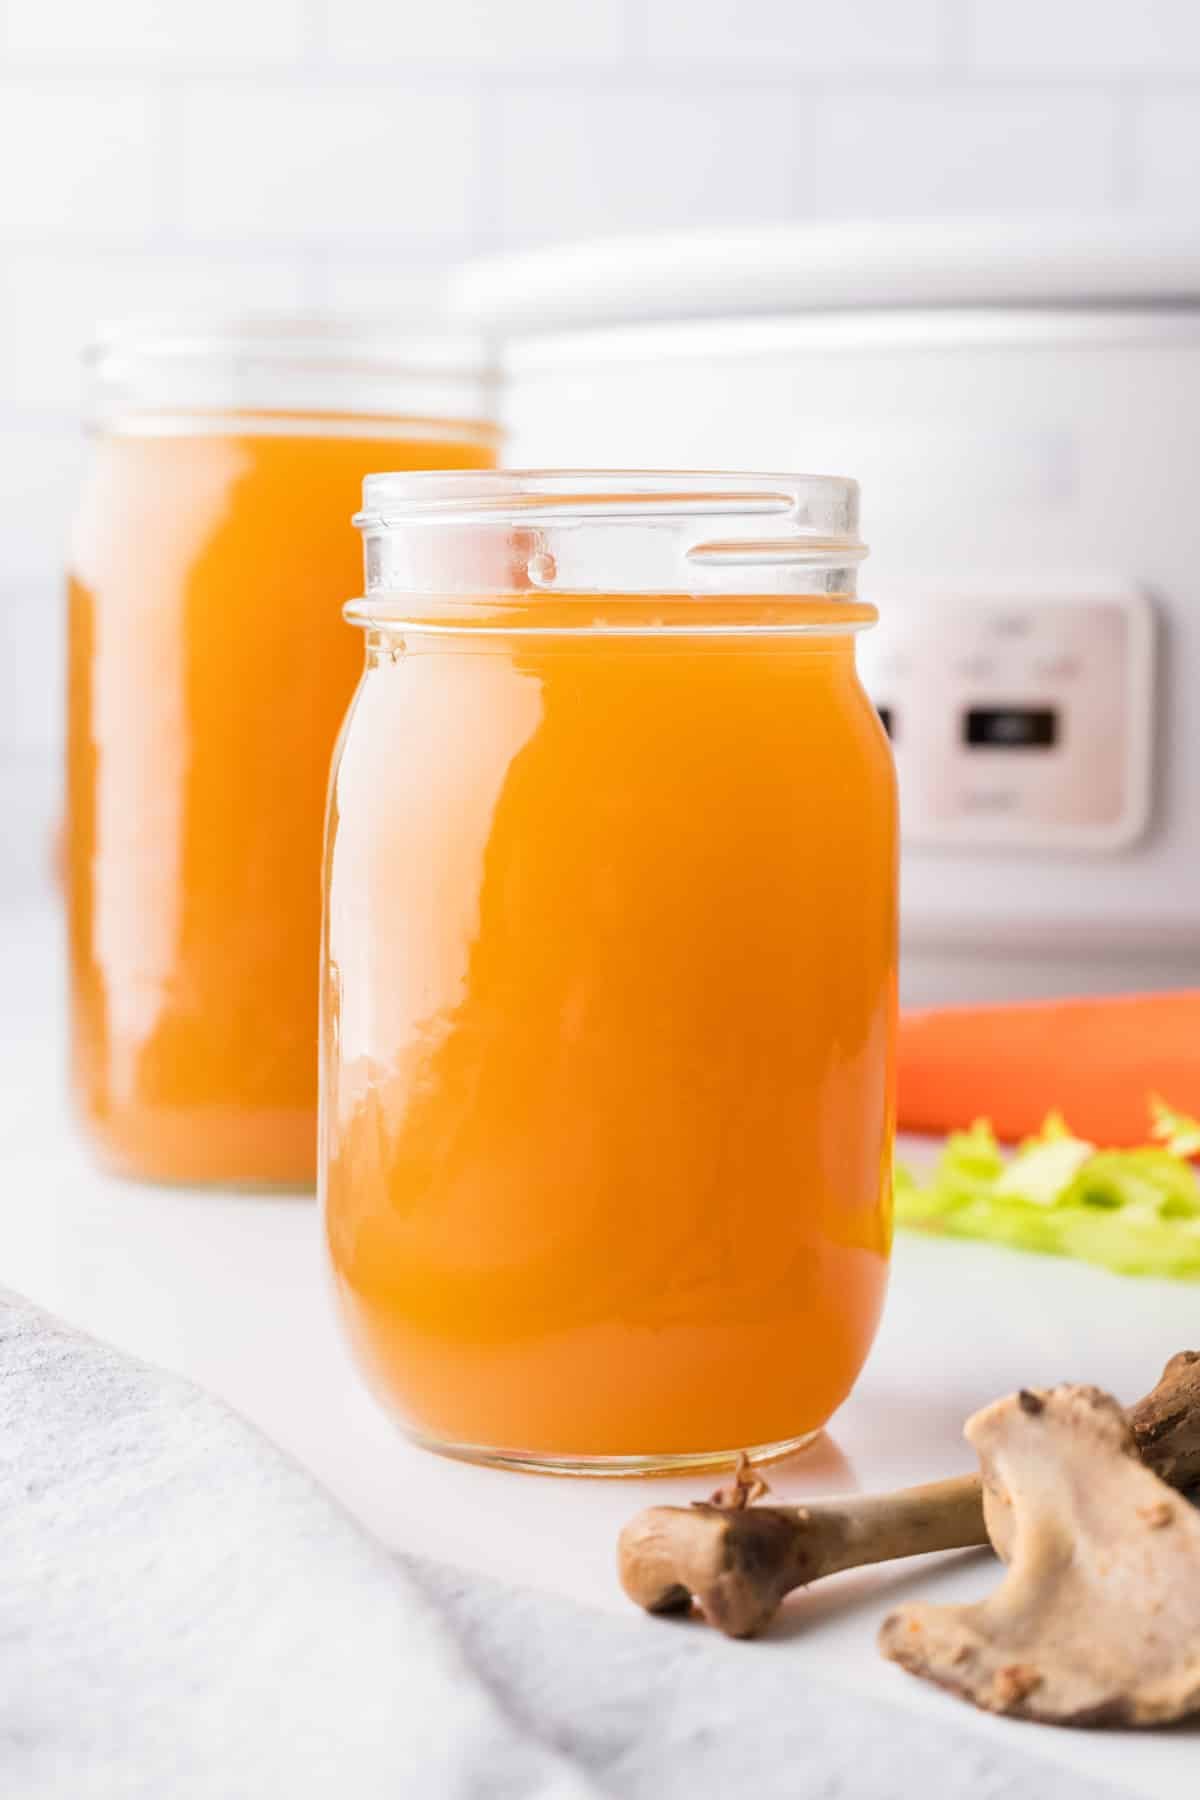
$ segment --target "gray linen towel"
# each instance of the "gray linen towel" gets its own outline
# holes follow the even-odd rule
[[[961,1726],[855,1696],[846,1686],[801,1684],[784,1643],[732,1647],[696,1628],[606,1615],[383,1551],[306,1475],[239,1418],[200,1390],[80,1335],[14,1296],[0,1293],[0,1791],[10,1800],[395,1800],[494,1800],[704,1800],[704,1795],[894,1800],[920,1792],[982,1800],[1084,1800],[1113,1791],[1047,1762],[1020,1743],[1000,1745]]]

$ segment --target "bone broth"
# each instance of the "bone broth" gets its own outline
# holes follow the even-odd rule
[[[754,532],[759,507],[851,506],[841,482],[796,491],[780,478],[731,478],[729,493],[692,495],[681,476],[648,496],[544,489],[550,477],[444,482],[447,583],[501,565],[506,590],[434,596],[387,589],[388,542],[373,551],[382,584],[350,611],[367,632],[368,662],[334,771],[328,833],[323,1102],[324,1185],[328,1243],[349,1334],[375,1386],[416,1436],[440,1448],[551,1468],[658,1467],[791,1444],[822,1425],[851,1388],[876,1329],[890,1238],[891,1041],[895,968],[895,815],[890,749],[855,673],[853,631],[875,615],[848,592],[821,593],[786,537],[766,573],[783,591],[754,592],[734,545],[698,547],[724,498],[721,538]],[[559,591],[558,570],[586,551],[602,570],[610,539],[628,574],[676,553],[697,591]],[[442,556],[419,480],[368,483],[367,537],[424,540],[427,566]],[[852,583],[855,545],[851,539],[814,551]],[[639,506],[671,541],[641,550]],[[495,523],[455,523],[468,502]]]
[[[365,471],[385,457],[403,467],[478,467],[493,460],[490,433],[445,420],[205,411],[191,394],[176,412],[148,406],[110,420],[99,438],[73,541],[70,577],[68,875],[75,1090],[83,1120],[101,1160],[122,1173],[163,1180],[310,1185],[315,1175],[317,992],[322,816],[329,755],[361,665],[361,643],[340,617],[340,601],[354,576],[358,545],[346,522]]]

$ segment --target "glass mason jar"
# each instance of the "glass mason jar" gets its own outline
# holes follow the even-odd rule
[[[372,476],[365,485],[366,595],[346,612],[366,633],[366,666],[334,760],[327,827],[323,973],[321,1166],[326,1235],[341,1312],[370,1382],[416,1439],[441,1451],[509,1465],[601,1473],[697,1466],[791,1449],[824,1424],[852,1387],[875,1331],[889,1259],[897,861],[894,775],[887,738],[855,672],[855,632],[876,616],[855,594],[857,486],[848,480],[773,475],[504,473]]]
[[[96,442],[70,548],[67,867],[73,1081],[79,1112],[98,1159],[118,1173],[162,1181],[312,1186],[316,1170],[317,1004],[321,837],[330,752],[361,667],[361,643],[341,618],[341,601],[357,580],[358,541],[348,522],[365,472],[385,461],[410,469],[491,467],[496,451],[487,367],[474,344],[394,340],[349,323],[261,320],[208,326],[133,326],[112,332],[94,352]]]

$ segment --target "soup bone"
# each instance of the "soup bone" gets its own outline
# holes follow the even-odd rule
[[[1091,1387],[1064,1386],[1009,1396],[971,1417],[965,1430],[984,1471],[984,1508],[993,1542],[1008,1565],[1004,1580],[986,1600],[969,1605],[907,1605],[890,1614],[879,1633],[883,1655],[985,1709],[1051,1724],[1141,1726],[1171,1723],[1200,1709],[1200,1513],[1141,1461],[1130,1419],[1111,1397]]]
[[[984,1457],[981,1472],[883,1495],[859,1496],[806,1506],[755,1505],[767,1491],[765,1482],[740,1463],[733,1487],[689,1508],[653,1507],[637,1515],[620,1533],[617,1569],[626,1594],[653,1614],[687,1611],[695,1599],[708,1621],[731,1637],[750,1637],[765,1628],[788,1592],[845,1569],[931,1552],[993,1543],[1002,1558],[1012,1543],[1012,1516],[1002,1476]],[[1200,1352],[1184,1351],[1171,1358],[1155,1388],[1125,1414],[1136,1454],[1156,1477],[1182,1492],[1200,1483]]]

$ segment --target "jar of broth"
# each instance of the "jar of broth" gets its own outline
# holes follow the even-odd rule
[[[86,1132],[101,1163],[122,1174],[169,1182],[311,1186],[316,1164],[317,992],[322,818],[330,753],[362,662],[361,642],[340,616],[343,597],[356,580],[358,541],[348,522],[365,473],[383,463],[406,469],[491,467],[497,454],[487,362],[473,344],[397,339],[361,325],[297,320],[132,326],[109,333],[93,353],[95,445],[70,548],[67,872],[74,1093]]]
[[[849,480],[767,474],[376,474],[365,485],[366,594],[346,610],[365,635],[366,664],[334,764],[327,821],[322,995],[321,1168],[326,1237],[342,1316],[369,1382],[415,1439],[444,1452],[506,1465],[592,1473],[659,1470],[783,1453],[820,1428],[850,1391],[876,1329],[889,1259],[897,851],[894,776],[887,738],[855,672],[855,634],[876,616],[856,594],[858,488]]]

